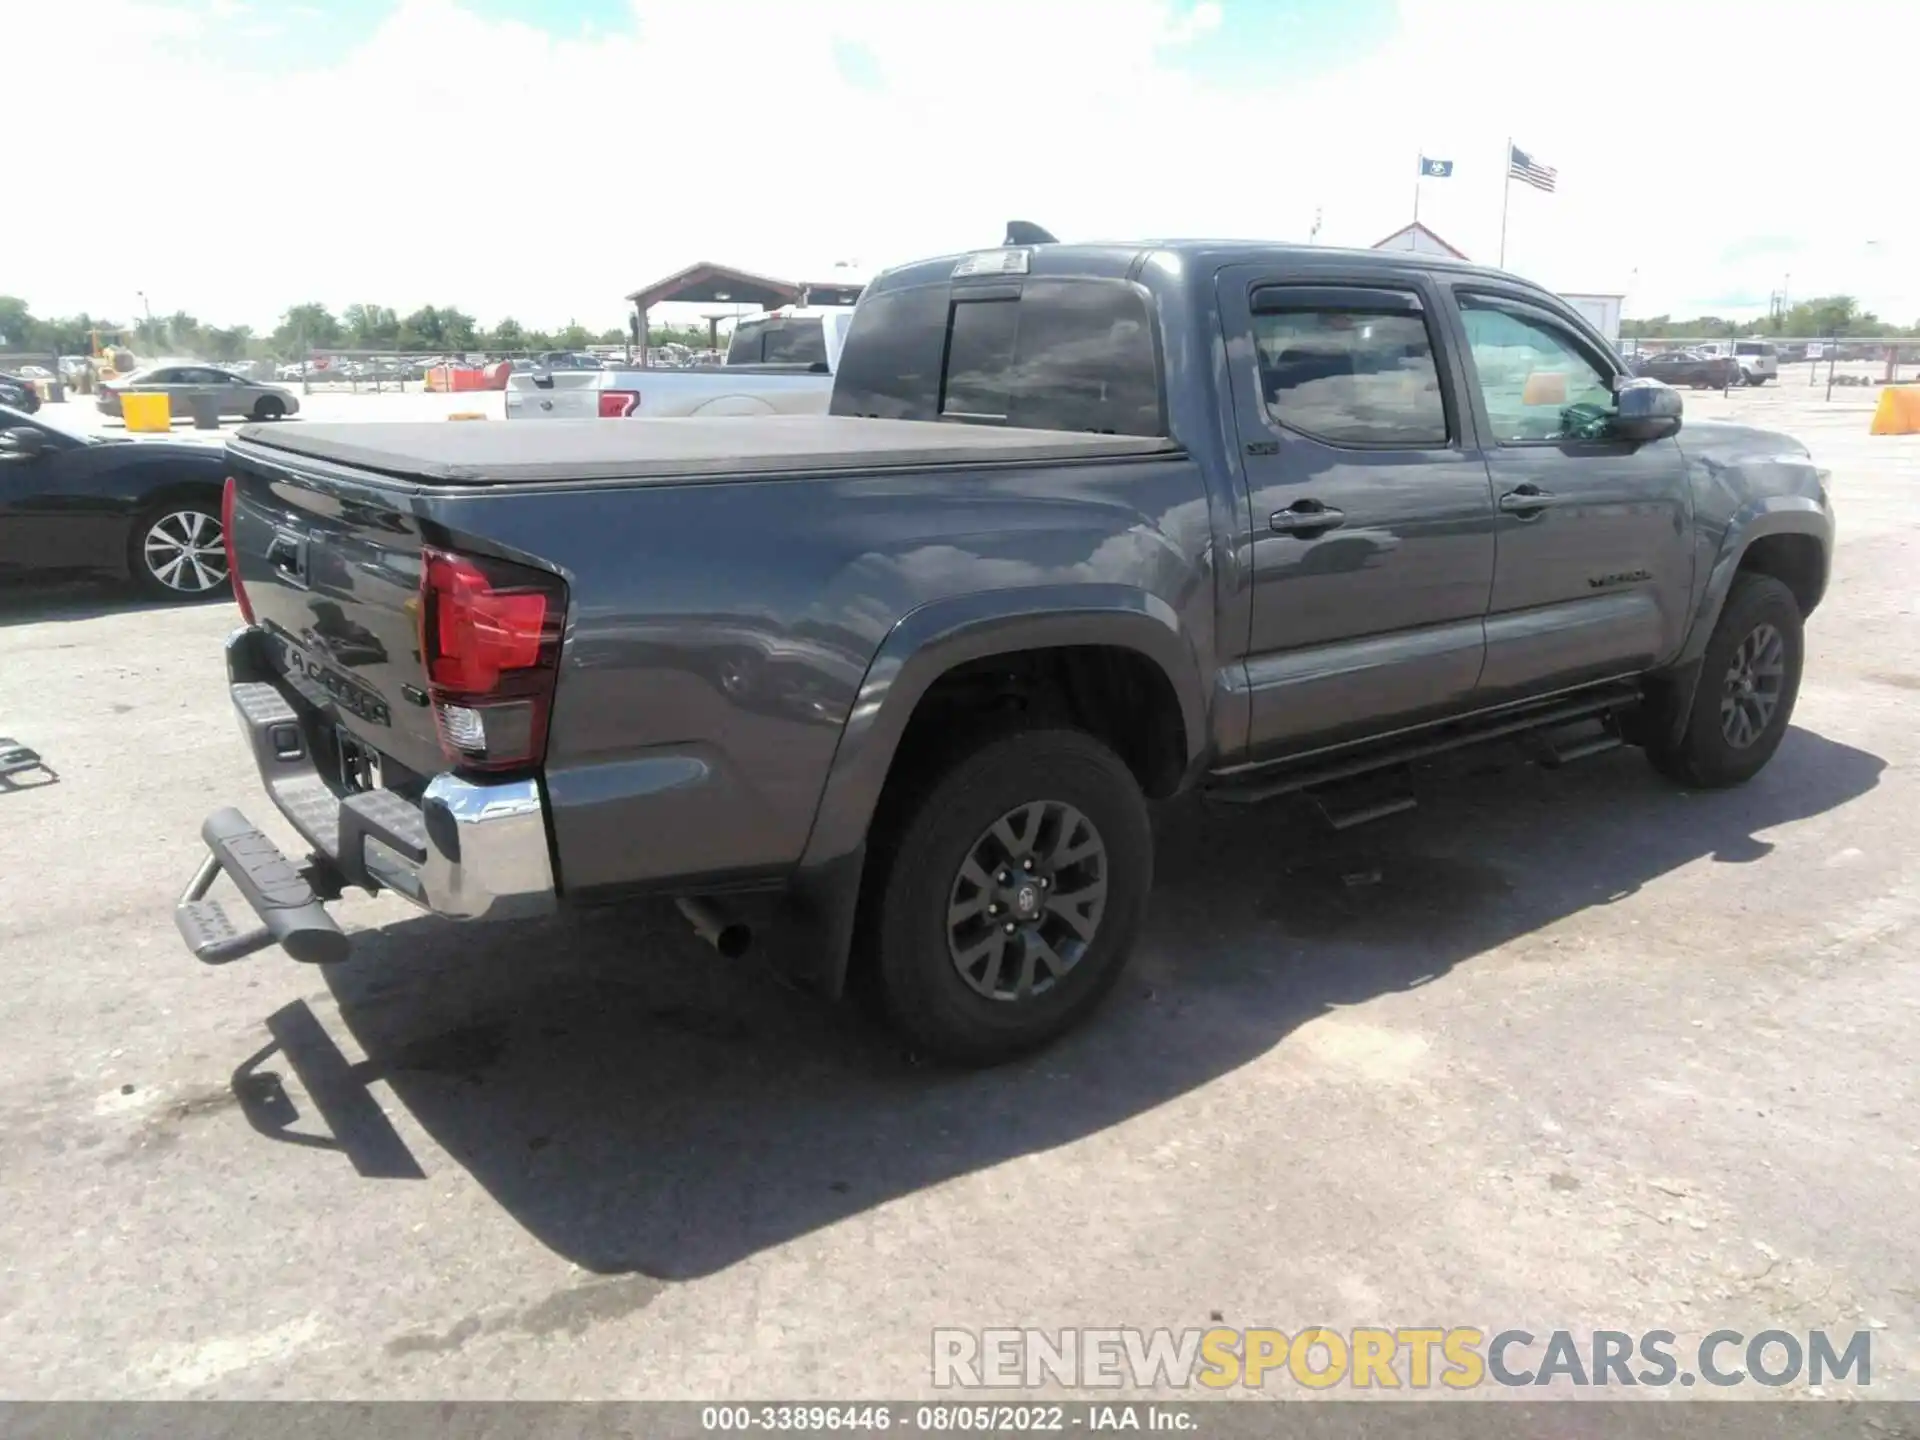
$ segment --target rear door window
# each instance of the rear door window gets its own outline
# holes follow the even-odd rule
[[[1296,308],[1284,298],[1263,301],[1253,318],[1263,400],[1272,419],[1291,430],[1338,445],[1401,448],[1439,448],[1449,443],[1447,413],[1426,321],[1409,294],[1399,305],[1370,307],[1360,299],[1332,310],[1310,302]]]
[[[1125,281],[1030,279],[1019,285],[969,286],[933,285],[869,295],[859,302],[833,392],[833,413],[1133,435],[1165,435],[1158,352],[1150,311],[1142,291]]]

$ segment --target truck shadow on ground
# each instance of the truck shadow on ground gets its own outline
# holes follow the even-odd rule
[[[223,603],[232,606],[229,594],[211,598],[157,599],[138,592],[130,582],[75,573],[58,576],[0,580],[0,627],[57,621],[76,621],[141,611],[185,610]]]
[[[1108,1006],[1080,1031],[1034,1059],[972,1075],[923,1065],[858,1013],[786,991],[753,965],[719,961],[669,911],[623,910],[500,929],[410,921],[359,936],[355,959],[326,973],[342,1019],[367,1058],[352,1065],[304,1003],[271,1017],[273,1041],[235,1075],[235,1089],[256,1129],[282,1139],[341,1150],[364,1176],[400,1179],[424,1174],[366,1087],[381,1080],[417,1122],[539,1240],[588,1271],[696,1278],[879,1204],[1008,1159],[1074,1142],[1231,1073],[1328,1009],[1423,984],[1494,947],[1588,908],[1612,903],[1685,864],[1763,862],[1766,829],[1838,808],[1874,787],[1884,765],[1879,758],[1795,728],[1771,768],[1744,790],[1683,794],[1660,782],[1632,751],[1551,773],[1487,755],[1425,776],[1421,811],[1340,836],[1299,811],[1170,806],[1158,818],[1161,860],[1152,921],[1133,967]],[[300,1117],[274,1067],[291,1070],[319,1115]]]

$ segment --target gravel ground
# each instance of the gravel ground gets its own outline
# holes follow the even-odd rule
[[[323,973],[272,954],[209,970],[183,951],[168,911],[199,855],[198,821],[227,802],[277,825],[232,729],[218,655],[230,607],[139,608],[111,590],[74,586],[0,594],[0,730],[40,749],[59,781],[0,792],[0,955],[13,979],[0,1001],[1,1393],[17,1397],[848,1397],[927,1394],[935,1326],[1476,1325],[1487,1329],[1872,1330],[1874,1394],[1920,1399],[1920,1246],[1899,1197],[1920,1194],[1920,1013],[1916,574],[1920,438],[1869,439],[1870,394],[1828,405],[1786,388],[1687,399],[1691,414],[1745,414],[1800,434],[1832,470],[1843,535],[1830,597],[1814,621],[1797,723],[1771,768],[1737,793],[1679,793],[1626,750],[1547,773],[1513,758],[1437,770],[1418,811],[1334,838],[1295,811],[1166,809],[1153,922],[1130,978],[1095,1023],[1032,1062],[975,1076],[921,1069],[855,1016],[785,992],[750,965],[729,966],[652,910],[491,929],[427,921],[391,898],[336,907],[359,934],[355,960]],[[394,397],[346,397],[363,414],[394,412]]]

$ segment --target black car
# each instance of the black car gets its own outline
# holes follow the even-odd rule
[[[57,426],[0,405],[0,577],[75,570],[130,578],[142,591],[157,598],[194,599],[225,595],[230,590],[221,511],[225,470],[223,447],[190,442],[87,435]]]
[[[7,372],[0,372],[0,407],[10,408],[31,415],[39,410],[41,403],[39,392],[32,381],[25,377]]]
[[[1744,383],[1738,361],[1729,356],[1704,354],[1690,350],[1675,350],[1637,357],[1631,366],[1635,375],[1656,379],[1676,387],[1723,389]]]

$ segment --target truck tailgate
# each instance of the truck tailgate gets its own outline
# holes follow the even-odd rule
[[[231,534],[235,564],[256,624],[266,633],[272,664],[325,719],[400,766],[427,776],[447,768],[427,699],[418,620],[423,543],[417,520],[366,487],[349,496],[276,467],[270,470],[237,453],[231,455],[233,483]]]
[[[531,374],[514,374],[509,377],[504,403],[506,418],[601,418],[601,396],[610,378],[605,371],[576,371],[559,371],[537,378]]]

